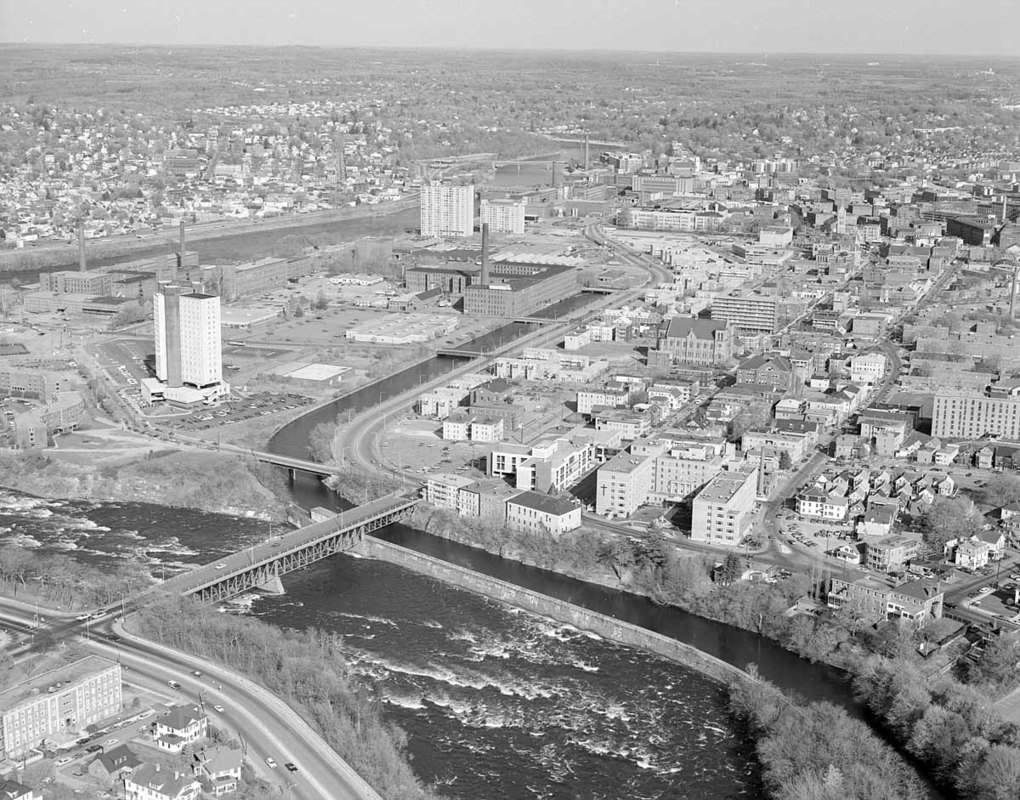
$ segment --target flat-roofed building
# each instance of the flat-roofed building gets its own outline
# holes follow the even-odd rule
[[[526,204],[523,200],[505,199],[482,199],[480,205],[480,220],[482,224],[488,224],[493,233],[525,234],[525,216]]]
[[[470,184],[460,186],[448,185],[438,182],[429,182],[422,185],[420,193],[420,228],[422,237],[469,237],[473,234],[474,222],[474,203],[475,195],[474,186]]]
[[[758,468],[747,472],[720,472],[696,495],[693,504],[691,539],[716,544],[736,546],[748,532],[757,492]]]
[[[939,438],[957,438],[976,439],[988,434],[1011,440],[1020,440],[1020,384],[994,384],[984,393],[972,393],[945,391],[936,393],[934,400],[932,430],[932,435]]]
[[[473,479],[450,473],[436,473],[428,476],[424,489],[424,500],[438,507],[453,510],[459,510],[458,498],[460,490],[476,483]]]
[[[54,738],[72,739],[90,725],[115,715],[122,710],[121,664],[95,656],[88,657],[39,675],[0,692],[0,753],[7,758],[16,758]]]
[[[655,470],[655,455],[637,455],[629,453],[619,453],[600,467],[597,472],[596,483],[596,514],[609,517],[626,517],[648,502],[648,498],[653,486]]]
[[[714,300],[710,311],[711,319],[727,321],[742,332],[749,333],[753,332],[774,333],[778,328],[778,300],[773,297],[743,295],[734,297],[719,297]]]
[[[896,534],[873,541],[868,541],[866,545],[866,564],[869,569],[888,573],[902,571],[909,561],[917,557],[920,552],[921,542],[918,537]]]

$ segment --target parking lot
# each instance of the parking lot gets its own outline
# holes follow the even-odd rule
[[[244,398],[236,397],[212,406],[204,406],[183,417],[176,417],[162,423],[167,429],[189,431],[204,430],[232,423],[271,415],[282,411],[293,410],[312,403],[310,398],[290,393],[279,394],[263,392]]]

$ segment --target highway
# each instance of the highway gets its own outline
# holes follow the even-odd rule
[[[279,698],[250,680],[214,663],[186,655],[133,636],[110,613],[89,625],[89,638],[80,641],[86,650],[121,663],[126,684],[162,694],[168,702],[194,702],[203,705],[213,721],[241,739],[246,747],[247,757],[259,774],[302,800],[380,800],[379,796],[319,735]],[[32,631],[34,608],[0,597],[0,622],[23,635]],[[86,622],[64,615],[54,619],[52,615],[44,628],[57,637],[85,636]],[[270,756],[279,764],[293,762],[299,769],[295,773],[269,768],[264,760]],[[179,682],[182,689],[174,692],[167,683],[171,680]],[[30,645],[17,650],[29,657],[34,648]],[[215,704],[225,708],[222,714],[212,709]],[[108,638],[111,634],[120,638],[114,642]],[[200,678],[192,673],[196,670],[202,673]]]

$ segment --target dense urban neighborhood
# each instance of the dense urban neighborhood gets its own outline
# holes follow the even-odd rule
[[[188,800],[200,797],[411,798],[484,796],[415,775],[385,709],[452,708],[480,728],[478,705],[384,694],[364,652],[345,667],[349,639],[311,616],[284,628],[212,609],[289,591],[289,575],[352,550],[674,661],[732,687],[728,713],[754,747],[759,797],[1009,797],[1020,790],[1020,320],[1016,311],[1020,260],[1020,75],[1016,63],[938,62],[955,100],[926,83],[913,105],[894,105],[924,67],[848,58],[811,67],[851,94],[815,109],[809,85],[739,111],[732,96],[652,99],[659,72],[625,93],[619,82],[647,68],[605,66],[606,99],[585,104],[585,70],[545,117],[514,98],[552,91],[537,66],[497,95],[505,114],[487,123],[481,91],[504,72],[496,55],[458,83],[433,60],[409,53],[424,93],[397,81],[392,63],[339,76],[339,61],[317,78],[295,77],[289,51],[263,73],[162,105],[145,91],[85,109],[101,93],[80,70],[113,76],[118,66],[86,47],[63,65],[47,49],[10,47],[28,63],[0,88],[0,478],[15,512],[23,497],[154,504],[228,514],[251,522],[251,532],[212,551],[167,548],[161,560],[97,567],[1,524],[0,796],[23,800],[75,797]],[[584,608],[435,554],[453,542],[744,631],[800,662],[839,667],[849,714],[801,696],[766,664]],[[760,65],[719,58],[704,67],[760,85]],[[888,81],[891,100],[855,84],[871,71]],[[87,92],[82,103],[68,103],[52,74]],[[779,76],[796,76],[807,58],[777,59]],[[865,777],[848,743],[858,742],[876,771]],[[195,69],[209,76],[219,57],[201,50]],[[571,761],[546,758],[565,786]],[[154,63],[142,48],[136,66],[143,77]],[[654,772],[671,797],[669,766]],[[399,542],[384,532],[403,521]]]

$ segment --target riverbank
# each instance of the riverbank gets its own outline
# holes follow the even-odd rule
[[[373,537],[365,537],[357,549],[361,554],[386,561],[490,598],[557,621],[621,644],[637,647],[676,662],[724,684],[738,678],[751,679],[750,675],[741,669],[674,639],[576,605],[477,572]]]
[[[73,500],[146,502],[265,520],[285,520],[287,504],[282,495],[285,488],[280,474],[237,457],[218,453],[155,451],[143,458],[118,465],[104,466],[98,470],[92,465],[81,465],[58,461],[39,451],[11,451],[0,453],[0,486],[39,497]],[[280,494],[273,491],[274,484]]]

